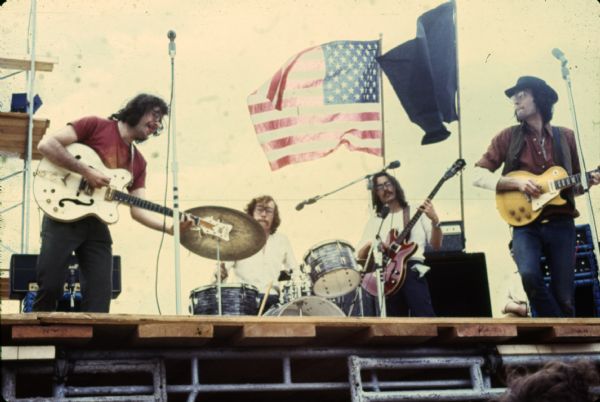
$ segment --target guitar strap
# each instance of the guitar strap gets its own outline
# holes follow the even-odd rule
[[[405,228],[408,224],[410,220],[410,207],[408,204],[407,206],[403,208],[403,228]],[[406,237],[407,242],[410,238],[410,231]]]
[[[519,159],[525,143],[524,138],[524,133],[525,125],[521,124],[513,127],[510,141],[503,169],[502,176],[512,171],[518,170],[520,164]],[[560,128],[552,126],[553,151],[553,159],[555,164],[563,167],[569,175],[572,175],[572,161],[569,147],[565,135],[561,135]],[[574,202],[573,189],[563,192],[563,195],[574,208]]]
[[[553,142],[553,147],[554,155],[553,155],[555,163],[560,165],[564,167],[569,175],[572,175],[572,163],[570,151],[564,135],[560,135],[560,130],[558,127],[552,126]]]
[[[131,181],[127,186],[128,189],[133,183],[135,179],[134,174],[134,161],[136,150],[136,146],[135,148],[133,141],[130,145],[130,165]]]

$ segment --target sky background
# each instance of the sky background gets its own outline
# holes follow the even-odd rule
[[[246,105],[246,97],[264,83],[287,59],[306,48],[335,40],[377,40],[381,34],[383,52],[415,37],[416,18],[442,1],[259,0],[195,1],[105,1],[101,2],[44,0],[37,3],[37,58],[57,60],[53,72],[36,74],[35,90],[45,102],[35,117],[50,119],[49,133],[80,117],[88,115],[109,116],[138,92],[150,92],[169,99],[170,71],[167,31],[176,30],[175,116],[181,207],[185,209],[207,205],[217,205],[241,210],[254,195],[271,194],[279,203],[283,223],[279,229],[290,238],[298,262],[315,243],[338,238],[356,244],[368,219],[369,195],[364,181],[296,212],[295,205],[304,199],[335,189],[382,167],[383,159],[342,149],[323,159],[289,166],[272,173],[255,136]],[[483,252],[486,256],[494,314],[498,316],[515,269],[506,250],[510,232],[495,210],[494,193],[472,187],[472,167],[486,149],[492,136],[514,122],[512,106],[503,92],[522,75],[536,75],[546,80],[560,95],[552,123],[574,128],[559,63],[551,54],[552,48],[561,48],[569,61],[578,125],[588,171],[600,164],[600,6],[596,0],[518,0],[493,1],[457,0],[457,20],[462,150],[468,166],[463,175],[467,252]],[[166,237],[161,249],[161,234],[131,221],[127,207],[120,207],[121,220],[112,227],[114,253],[122,258],[123,293],[112,303],[111,313],[157,314],[153,281],[158,274],[158,296],[163,314],[175,314],[174,247],[172,237]],[[384,76],[383,93],[386,162],[399,159],[402,165],[395,172],[415,209],[459,155],[459,124],[450,123],[451,138],[441,143],[421,147],[422,131],[410,121]],[[26,55],[30,1],[10,0],[0,8],[0,55]],[[154,203],[171,198],[172,177],[167,159],[167,132],[139,146],[148,161],[147,194]],[[186,313],[190,290],[209,283],[215,263],[181,248],[181,303]],[[7,270],[11,252],[20,250],[20,208],[3,215],[2,240],[2,268]],[[433,202],[443,221],[460,219],[459,177],[446,183]],[[26,91],[25,73],[0,81],[0,111],[10,110],[10,93]],[[22,190],[19,178],[1,183],[3,208],[21,200]],[[29,253],[38,252],[40,212],[31,204]],[[2,162],[2,175],[22,168],[24,162],[11,157]],[[600,189],[594,188],[591,194],[596,216],[600,216]],[[580,223],[587,222],[586,202],[579,198]],[[18,304],[8,301],[1,311],[16,311]],[[0,77],[13,71],[0,69]]]

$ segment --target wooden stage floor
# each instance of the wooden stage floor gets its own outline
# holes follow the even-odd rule
[[[447,346],[472,343],[511,344],[592,343],[600,341],[600,319],[594,318],[555,319],[535,318],[388,318],[358,317],[313,317],[199,316],[171,316],[73,313],[26,313],[22,314],[5,314],[0,317],[2,346],[36,345],[43,344],[130,348],[143,347],[184,347],[207,346],[224,347],[289,346],[332,347],[423,345]]]

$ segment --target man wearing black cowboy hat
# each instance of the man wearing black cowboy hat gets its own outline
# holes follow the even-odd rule
[[[519,191],[534,199],[542,195],[542,189],[536,181],[528,178],[506,176],[517,169],[539,176],[555,165],[562,166],[570,175],[579,173],[580,169],[574,134],[572,130],[562,127],[554,127],[550,125],[553,114],[553,106],[558,100],[558,95],[544,80],[529,75],[518,78],[516,85],[506,90],[505,94],[513,102],[515,116],[519,124],[505,129],[495,136],[487,150],[476,164],[480,175],[474,182],[476,186],[496,191]],[[575,208],[574,195],[582,192],[580,185],[563,191],[560,195],[568,201],[563,205],[546,205],[536,219],[528,224],[513,226],[513,251],[523,285],[529,299],[532,310],[539,317],[574,317],[575,217],[579,215]],[[545,286],[540,264],[541,255],[546,256],[552,280],[550,289]],[[600,184],[600,174],[594,173],[589,185]],[[490,173],[495,171],[504,164],[501,178]]]

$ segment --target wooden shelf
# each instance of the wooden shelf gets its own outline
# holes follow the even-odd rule
[[[0,112],[0,154],[8,156],[15,156],[24,159],[26,154],[26,143],[28,127],[28,114],[24,113],[4,112]],[[51,122],[46,119],[33,119],[34,126],[32,136],[32,159],[37,160],[42,159],[42,155],[37,150],[37,145],[45,133]]]
[[[23,70],[27,71],[30,70],[31,60],[26,57],[21,58],[2,56],[0,56],[0,68],[12,69],[19,70]],[[53,66],[57,63],[55,60],[41,60],[37,59],[35,63],[35,71],[51,72],[53,70]]]

